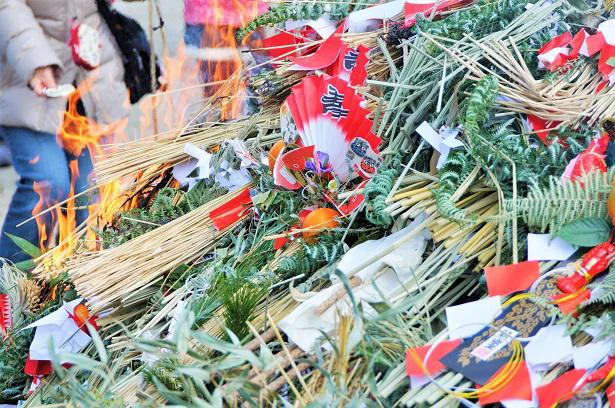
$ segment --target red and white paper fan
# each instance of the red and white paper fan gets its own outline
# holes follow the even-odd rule
[[[346,81],[351,85],[363,85],[367,77],[367,68],[369,48],[363,45],[360,45],[356,48],[352,48],[345,44],[342,44],[340,52],[336,61],[325,71],[331,76],[338,77]]]
[[[324,76],[311,76],[303,79],[301,83],[294,86],[282,109],[282,130],[287,144],[296,144],[308,149],[301,150],[297,157],[290,161],[287,155],[296,154],[294,150],[281,153],[274,167],[274,176],[278,177],[289,170],[298,171],[310,169],[319,175],[328,174],[343,182],[359,177],[366,179],[373,177],[380,162],[378,149],[381,139],[373,134],[371,130],[373,123],[366,117],[370,113],[364,106],[365,100],[345,81],[339,78]],[[298,188],[295,182],[293,190]]]
[[[0,336],[5,337],[8,329],[12,327],[12,312],[10,299],[7,294],[0,294]]]
[[[538,52],[538,64],[539,68],[546,69],[554,71],[566,63],[570,59],[569,55],[571,51],[568,46],[571,42],[573,38],[571,32],[566,32],[555,37],[542,46]]]
[[[71,30],[68,44],[71,48],[72,58],[76,64],[86,69],[91,70],[95,69],[100,65],[101,57],[101,43],[100,36],[97,30],[88,25],[78,23],[74,20]]]

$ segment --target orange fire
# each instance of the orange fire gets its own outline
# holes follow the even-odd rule
[[[231,11],[239,16],[241,26],[246,24],[258,14],[260,1],[254,0],[212,0],[214,4],[210,9],[213,14],[213,22],[206,23],[202,53],[199,57],[201,67],[189,64],[186,50],[181,46],[174,57],[163,55],[167,79],[172,90],[166,93],[147,96],[139,103],[141,119],[140,137],[175,137],[177,133],[192,116],[201,109],[200,104],[203,96],[210,97],[217,93],[218,99],[213,102],[220,113],[219,120],[224,121],[235,119],[241,115],[244,107],[246,86],[240,73],[245,63],[241,57],[243,45],[236,42],[237,23],[230,23],[225,16]],[[56,203],[50,203],[48,191],[44,185],[35,184],[35,190],[41,197],[33,211],[39,230],[39,244],[43,252],[48,251],[57,241],[59,251],[50,254],[54,265],[60,264],[77,246],[76,223],[75,180],[78,175],[78,167],[75,161],[70,163],[71,185],[69,198],[61,205],[54,208],[49,217],[56,226],[55,233],[53,225],[46,225],[41,214]],[[77,103],[81,95],[90,89],[86,80],[69,98],[68,104],[58,136],[58,144],[77,157],[86,147],[94,162],[105,154],[102,144],[106,135],[123,131],[127,121],[112,128],[94,122],[78,113]],[[88,206],[89,215],[85,232],[86,242],[91,250],[99,249],[94,231],[111,222],[114,216],[125,202],[125,197],[120,196],[120,180],[101,187],[95,194],[98,200]],[[208,73],[207,84],[203,84],[200,70]],[[125,205],[130,206],[138,201],[135,197]],[[38,158],[33,158],[31,164],[37,163]]]
[[[44,210],[53,206],[50,200],[50,186],[45,182],[33,182],[33,190],[39,195],[39,199],[32,212],[39,231],[39,248],[43,254],[56,245],[56,235],[53,227],[57,225],[57,242],[59,246],[59,252],[68,254],[72,252],[76,243],[72,237],[76,227],[76,213],[74,191],[74,180],[79,176],[77,161],[73,160],[69,163],[69,167],[72,180],[68,198],[63,206],[54,206],[47,216],[48,220],[45,220]]]
[[[217,91],[219,99],[213,103],[220,104],[220,120],[225,121],[235,119],[241,115],[244,104],[246,86],[243,79],[239,73],[245,65],[241,55],[243,44],[239,44],[236,39],[236,32],[238,27],[247,24],[250,20],[258,15],[259,7],[259,2],[250,0],[214,0],[211,9],[210,21],[204,23],[205,31],[203,36],[204,50],[202,61],[209,85],[206,84],[204,91],[206,97],[212,96]],[[234,15],[229,17],[229,13]]]
[[[62,253],[71,254],[76,244],[75,240],[73,236],[76,228],[75,190],[74,182],[79,175],[78,163],[75,159],[69,162],[69,166],[71,178],[71,185],[67,202],[66,203],[65,211],[63,211],[59,208],[56,209],[58,224],[58,231],[60,250]]]
[[[39,245],[41,252],[45,253],[54,247],[51,265],[58,265],[68,256],[72,254],[77,246],[77,235],[75,193],[75,182],[79,175],[78,160],[70,160],[69,167],[71,183],[68,198],[61,204],[50,202],[49,193],[49,187],[42,183],[34,183],[34,191],[41,197],[31,213],[35,218],[39,232]],[[83,149],[87,148],[93,161],[104,153],[101,144],[102,138],[118,128],[99,125],[78,113],[77,106],[81,93],[87,90],[87,83],[69,96],[67,109],[64,113],[63,120],[57,138],[58,144],[76,157],[81,156]],[[98,192],[99,200],[88,206],[89,214],[86,227],[88,239],[93,237],[93,229],[108,222],[118,206],[114,204],[119,187],[119,182],[114,182],[100,188]],[[42,213],[52,207],[46,223]],[[39,161],[32,159],[32,163]],[[89,249],[96,249],[94,245]]]
[[[47,250],[49,244],[47,241],[48,237],[52,232],[48,233],[46,224],[42,214],[41,214],[45,209],[49,207],[49,188],[44,183],[34,182],[33,185],[33,189],[39,196],[39,200],[31,212],[36,222],[39,234],[39,247],[42,253]]]

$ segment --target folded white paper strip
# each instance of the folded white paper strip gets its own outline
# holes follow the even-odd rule
[[[444,165],[451,149],[462,147],[463,143],[455,138],[458,132],[453,129],[443,133],[438,133],[428,122],[424,121],[416,130],[419,135],[429,143],[434,149],[440,153],[440,156],[436,167],[439,169]]]
[[[566,325],[555,325],[541,328],[531,341],[524,348],[526,361],[531,368],[540,371],[547,370],[552,364],[567,362],[572,360],[572,353],[573,351],[571,338],[566,332]]]
[[[491,323],[497,315],[501,313],[502,309],[500,296],[495,296],[485,298],[480,300],[449,307],[445,309],[449,334],[449,339],[465,338],[473,335],[485,328],[485,325]]]
[[[244,167],[237,170],[232,168],[228,161],[224,160],[220,165],[214,180],[222,187],[227,189],[232,192],[250,183],[252,179],[248,170]]]
[[[29,349],[31,359],[36,360],[51,360],[51,356],[49,352],[50,342],[53,341],[54,353],[77,353],[84,349],[89,343],[91,338],[80,329],[75,322],[68,314],[73,313],[75,306],[82,302],[82,299],[77,299],[71,302],[66,303],[56,311],[40,319],[25,328],[36,328],[35,335]]]
[[[594,369],[605,361],[612,348],[612,341],[599,341],[601,342],[590,343],[581,347],[574,347],[572,353],[573,360],[575,369]]]
[[[308,26],[315,30],[322,39],[326,39],[332,35],[335,31],[336,27],[336,23],[330,19],[330,14],[325,14],[316,20],[298,20],[286,21],[285,26],[286,30],[293,30],[300,27]]]
[[[199,180],[207,178],[210,176],[211,166],[211,159],[212,155],[204,150],[191,143],[186,143],[184,146],[184,153],[192,157],[191,159],[175,165],[173,169],[173,177],[182,185],[188,185],[190,190]],[[189,176],[197,169],[197,175],[193,177]]]
[[[349,33],[360,33],[376,29],[381,24],[383,20],[390,19],[403,12],[404,6],[406,0],[396,0],[370,7],[350,13],[347,20],[347,25]]]

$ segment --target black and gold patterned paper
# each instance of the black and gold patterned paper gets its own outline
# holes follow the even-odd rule
[[[495,327],[487,327],[472,337],[466,339],[456,348],[440,359],[443,364],[453,370],[462,374],[466,377],[478,384],[483,385],[506,363],[510,360],[512,353],[512,347],[510,343],[492,356],[487,360],[483,360],[471,354],[473,350],[495,334],[503,326],[510,328],[518,332],[518,337],[530,337],[534,335],[543,327],[549,324],[552,318],[551,310],[529,299],[525,298],[517,301],[505,308],[491,325]],[[542,282],[537,291],[541,296],[546,297],[558,292],[552,279]]]

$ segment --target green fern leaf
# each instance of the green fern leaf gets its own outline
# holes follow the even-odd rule
[[[526,222],[529,227],[545,232],[555,233],[565,225],[582,218],[607,218],[607,198],[611,188],[611,184],[615,179],[615,168],[611,168],[608,173],[594,172],[584,175],[579,181],[564,181],[555,177],[551,177],[547,188],[531,187],[528,196],[517,201],[517,214]],[[513,200],[505,200],[505,208],[509,214],[513,207]]]

